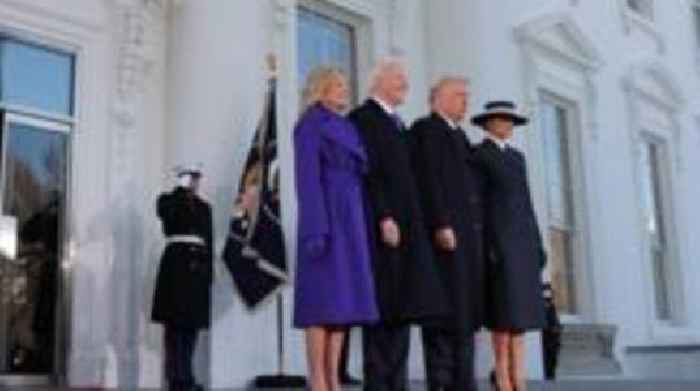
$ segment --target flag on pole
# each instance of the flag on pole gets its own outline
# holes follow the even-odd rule
[[[256,131],[239,183],[239,189],[234,205],[230,228],[223,255],[224,262],[232,276],[236,288],[246,306],[252,309],[276,292],[287,281],[288,277],[285,255],[284,237],[280,219],[279,168],[277,155],[276,106],[276,79],[272,77],[269,82],[264,112]]]

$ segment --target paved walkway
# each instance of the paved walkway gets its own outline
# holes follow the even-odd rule
[[[700,382],[678,382],[628,381],[564,381],[553,383],[531,383],[527,391],[700,391]],[[101,390],[94,388],[88,389],[86,388],[78,389],[35,387],[10,387],[0,385],[0,390],[25,391],[84,391]],[[421,391],[425,390],[424,384],[418,383],[411,384],[411,391]],[[479,391],[489,391],[488,385],[484,383],[480,385]],[[360,391],[360,388],[347,388],[346,391]],[[154,389],[143,389],[143,391],[161,391]],[[277,389],[274,391],[300,391],[298,390],[285,390]],[[215,389],[222,391],[239,391],[237,390]]]

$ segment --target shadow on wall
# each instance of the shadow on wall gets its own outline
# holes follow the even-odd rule
[[[112,318],[110,324],[109,341],[113,347],[116,355],[116,387],[121,388],[138,388],[140,380],[140,342],[144,328],[139,326],[148,319],[144,314],[142,302],[142,267],[146,262],[143,224],[144,220],[143,211],[139,211],[134,204],[133,194],[125,193],[118,197],[112,209],[113,223],[113,259],[108,291],[112,295],[111,308]],[[126,184],[125,189],[134,188]]]

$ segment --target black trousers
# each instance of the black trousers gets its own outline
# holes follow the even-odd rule
[[[195,381],[192,369],[192,359],[198,335],[198,330],[194,329],[186,329],[174,327],[166,325],[164,330],[165,348],[165,369],[166,377],[170,390],[176,390],[185,389],[194,385]]]
[[[364,391],[406,391],[408,387],[408,369],[407,364],[410,342],[410,327],[405,325],[380,324],[363,327],[363,347]]]
[[[474,333],[460,333],[447,328],[437,327],[423,327],[421,331],[423,346],[428,390],[433,391],[443,390],[452,391],[477,391],[474,370]]]

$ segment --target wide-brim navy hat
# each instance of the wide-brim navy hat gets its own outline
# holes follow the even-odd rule
[[[484,112],[481,113],[472,117],[471,122],[474,125],[484,127],[488,119],[495,117],[507,118],[511,120],[515,126],[521,126],[525,125],[529,122],[528,118],[518,113],[515,103],[508,101],[490,101],[485,104],[484,108]]]

